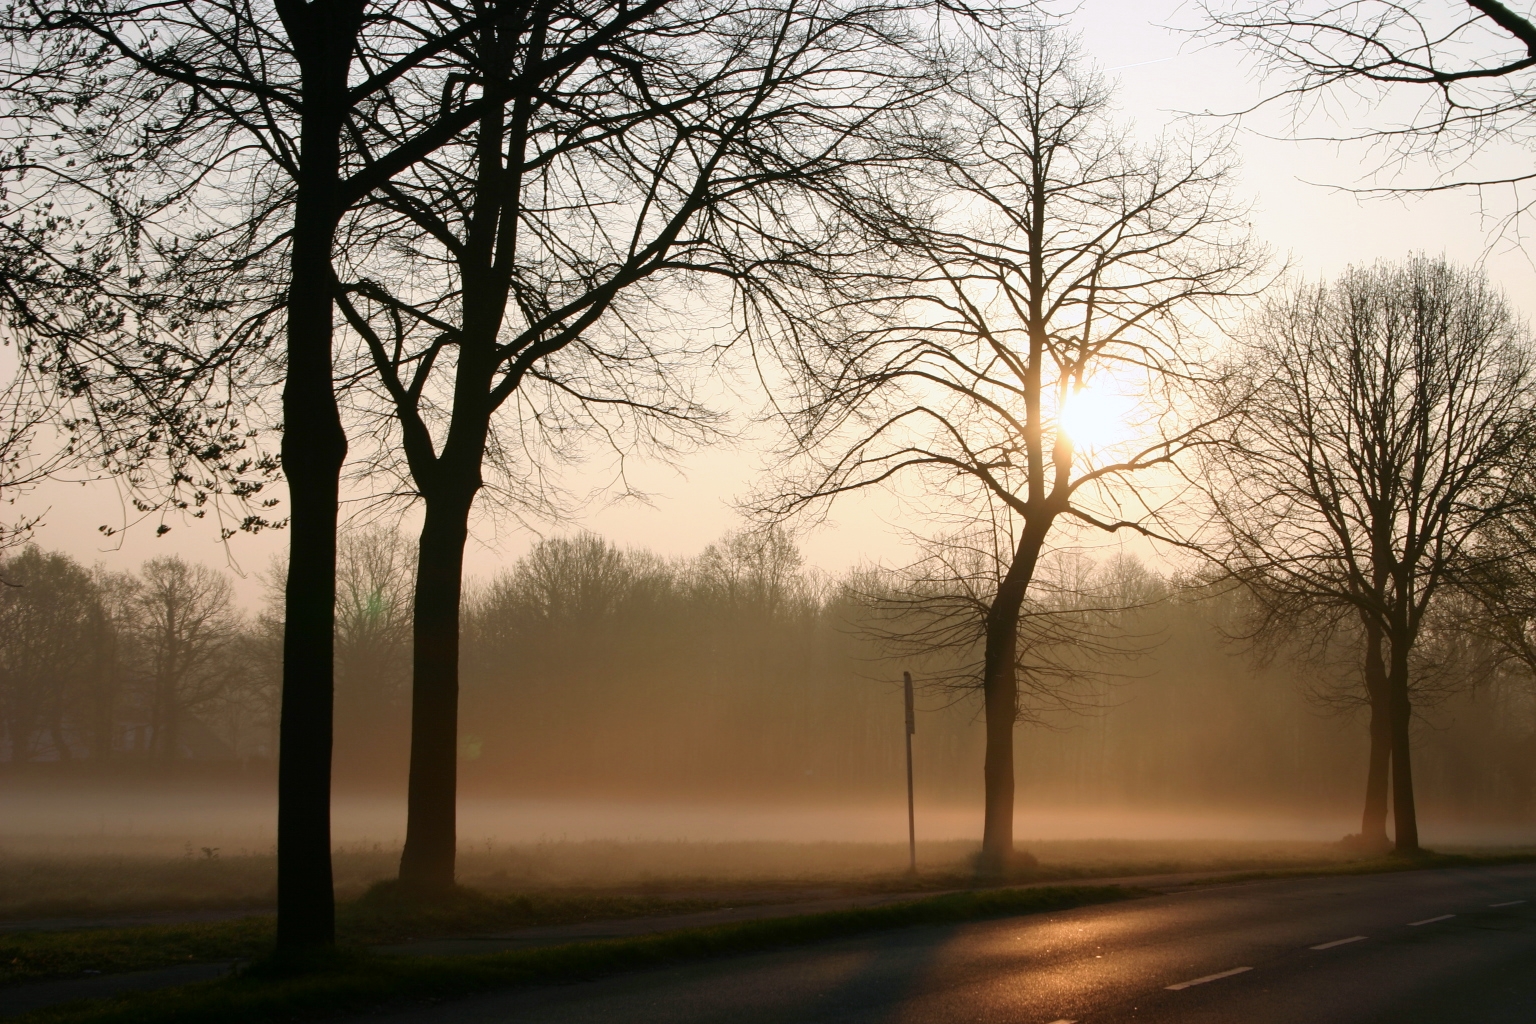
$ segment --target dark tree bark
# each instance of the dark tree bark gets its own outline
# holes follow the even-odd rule
[[[487,28],[475,36],[486,59],[479,69],[489,98],[478,124],[472,159],[474,189],[469,201],[472,211],[459,256],[462,287],[462,316],[448,430],[439,455],[424,425],[408,407],[396,413],[405,417],[405,456],[426,510],[419,540],[417,579],[413,609],[412,719],[406,835],[399,871],[400,883],[417,893],[442,893],[455,883],[460,618],[464,551],[471,508],[480,488],[490,422],[497,406],[492,397],[499,360],[498,342],[512,283],[512,250],[520,216],[521,188],[532,73],[526,66],[520,83],[525,93],[514,105],[510,135],[505,107],[509,89],[508,43],[497,28]],[[542,26],[528,44],[523,60],[536,67],[544,59]]]
[[[1382,650],[1382,631],[1372,620],[1365,624],[1365,656],[1364,675],[1370,709],[1368,774],[1361,829],[1361,840],[1364,845],[1385,847],[1388,841],[1386,826],[1388,811],[1389,771],[1393,747],[1392,702]]]
[[[329,829],[337,507],[340,471],[349,451],[334,390],[334,249],[339,223],[361,200],[470,125],[479,117],[479,101],[447,87],[459,70],[446,54],[489,15],[482,7],[437,15],[384,0],[271,0],[271,7],[218,0],[177,0],[148,7],[98,0],[59,12],[21,5],[6,11],[15,39],[43,42],[11,65],[10,96],[38,97],[28,110],[33,120],[60,122],[61,135],[79,143],[64,155],[70,167],[95,162],[108,185],[137,154],[152,184],[169,195],[156,209],[173,211],[213,202],[223,225],[234,194],[250,201],[243,220],[231,228],[182,237],[175,215],[157,220],[124,203],[143,249],[164,257],[154,271],[192,294],[183,323],[234,311],[241,328],[228,335],[216,327],[217,353],[172,351],[172,384],[201,379],[203,369],[240,363],[235,348],[252,339],[261,363],[266,324],[278,311],[285,319],[282,465],[289,487],[290,556],[285,596],[283,703],[279,741],[278,948],[285,955],[332,944],[334,931]],[[141,346],[93,345],[74,337],[64,362],[72,370],[94,363],[109,370],[81,378],[109,392],[117,378],[132,382],[111,396],[136,415],[144,404],[157,436],[167,404],[142,401],[137,373],[162,370],[157,359],[124,360]],[[404,133],[381,112],[403,94],[434,96],[432,114]],[[210,444],[187,445],[181,468],[212,452],[231,467],[242,467],[243,426]],[[75,124],[66,112],[105,93],[112,103]],[[207,432],[183,428],[202,422],[195,411],[172,421],[178,443]],[[239,479],[228,490],[248,498],[252,491]],[[142,131],[149,120],[164,124],[164,135]],[[258,515],[245,520],[253,529],[270,524]],[[172,473],[173,489],[192,476]]]
[[[1409,685],[1409,653],[1414,642],[1413,629],[1405,622],[1396,622],[1391,632],[1391,653],[1387,680],[1390,712],[1394,849],[1401,854],[1416,854],[1420,849],[1410,745],[1412,714],[1412,702]]]
[[[280,0],[278,8],[301,69],[301,116],[287,300],[287,369],[282,399],[284,418],[282,456],[290,494],[290,555],[286,582],[278,791],[278,950],[289,954],[334,944],[335,930],[330,825],[331,756],[333,727],[336,536],[341,470],[348,449],[333,388],[333,243],[340,217],[341,133],[352,102],[346,90],[364,7],[362,0],[338,0],[326,3]]]
[[[454,885],[456,856],[456,800],[460,622],[462,602],[463,554],[468,535],[468,519],[476,488],[460,487],[450,496],[446,489],[423,492],[427,510],[420,537],[413,629],[414,640],[410,764],[407,831],[400,867],[400,881],[417,892],[440,892]]]
[[[984,794],[985,808],[981,868],[987,874],[1003,874],[1010,868],[1014,853],[1013,818],[1016,782],[1014,760],[1014,732],[1019,718],[1018,649],[1020,612],[1045,538],[1043,530],[1027,530],[988,611],[984,647],[984,715],[986,735],[984,762]]]

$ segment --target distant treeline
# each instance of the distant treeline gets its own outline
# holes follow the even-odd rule
[[[668,559],[587,536],[542,541],[505,573],[474,588],[462,644],[461,772],[466,793],[706,799],[724,794],[823,801],[900,795],[904,781],[900,673],[909,666],[923,682],[915,750],[920,796],[974,801],[983,748],[978,696],[965,690],[964,652],[947,652],[951,664],[905,660],[888,640],[893,619],[881,603],[883,573],[866,571],[835,579],[808,568],[783,534],[728,535],[691,559]],[[1262,662],[1232,637],[1242,617],[1242,596],[1163,579],[1131,560],[1078,561],[1070,578],[1098,615],[1092,651],[1071,653],[1073,699],[1042,705],[1018,731],[1020,803],[1244,806],[1352,813],[1359,800],[1366,749],[1351,686],[1360,668],[1316,649],[1268,651]],[[0,761],[157,764],[184,772],[213,760],[268,766],[274,747],[279,625],[272,613],[239,614],[222,573],[175,559],[153,559],[134,575],[87,569],[66,556],[29,548],[0,565],[0,694],[4,718]],[[338,603],[336,772],[342,786],[403,792],[408,754],[412,545],[395,533],[374,529],[344,536]],[[1536,703],[1530,678],[1480,653],[1463,632],[1447,629],[1421,670],[1439,701],[1422,715],[1417,761],[1426,805],[1472,817],[1501,819],[1536,811]],[[1039,643],[1071,646],[1071,631],[1034,631]]]
[[[28,546],[0,564],[0,699],[3,709],[0,758],[11,763],[138,760],[167,763],[271,756],[272,674],[260,621],[250,622],[235,608],[230,580],[220,571],[172,557],[151,559],[135,574],[85,567],[68,556]]]

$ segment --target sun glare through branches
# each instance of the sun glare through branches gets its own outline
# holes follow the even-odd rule
[[[1059,427],[1071,440],[1075,448],[1087,454],[1119,446],[1135,438],[1138,407],[1137,398],[1125,392],[1118,382],[1101,375],[1072,391],[1065,400],[1058,417]]]

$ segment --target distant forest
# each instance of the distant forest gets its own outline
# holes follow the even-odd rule
[[[721,796],[826,802],[900,795],[903,783],[901,670],[912,668],[920,683],[915,755],[920,799],[972,802],[977,798],[983,745],[979,694],[967,686],[972,654],[960,648],[912,661],[897,648],[885,572],[866,570],[834,579],[808,567],[782,533],[728,535],[693,558],[670,559],[589,536],[541,541],[508,571],[473,588],[464,630],[460,762],[465,793],[693,800]],[[1019,803],[1191,805],[1353,812],[1367,748],[1345,642],[1257,651],[1242,638],[1243,596],[1157,575],[1133,560],[1063,556],[1055,607],[1035,607],[1035,671],[1052,673],[1050,695],[1017,727]],[[238,610],[222,572],[174,558],[151,559],[136,573],[112,573],[30,546],[0,564],[0,761],[8,773],[136,769],[146,778],[199,773],[273,775],[281,629],[275,603],[254,616]],[[1416,764],[1426,805],[1464,818],[1498,820],[1536,811],[1536,696],[1530,678],[1449,624],[1424,644]],[[408,762],[412,543],[393,531],[362,530],[343,535],[338,605],[336,775],[342,789],[403,793]],[[1059,622],[1092,607],[1094,640],[1087,650]]]

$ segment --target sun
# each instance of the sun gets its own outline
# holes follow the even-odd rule
[[[1114,381],[1094,380],[1068,395],[1058,417],[1058,426],[1070,438],[1077,449],[1090,452],[1113,447],[1131,439],[1134,433],[1133,418],[1137,404],[1134,398],[1117,389]]]

